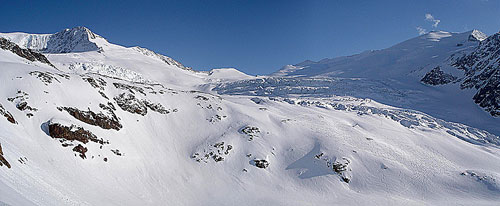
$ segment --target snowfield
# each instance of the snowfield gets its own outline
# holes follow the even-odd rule
[[[95,45],[101,49],[62,53],[41,51],[55,67],[38,61],[30,61],[8,49],[0,49],[0,63],[2,70],[0,77],[0,171],[0,205],[489,205],[497,205],[500,200],[500,138],[492,132],[460,123],[453,123],[419,111],[415,108],[406,109],[387,105],[372,99],[370,94],[411,101],[421,96],[406,92],[394,94],[390,87],[379,86],[384,82],[359,78],[321,78],[297,79],[277,77],[267,78],[249,76],[234,69],[215,69],[209,72],[194,71],[165,56],[110,44],[85,28],[80,27],[64,32],[85,33],[100,39]],[[23,43],[27,37],[10,38],[15,43]],[[345,86],[344,94],[327,94]],[[29,44],[20,44],[21,48],[29,48]],[[306,83],[309,87],[294,87]],[[10,167],[1,162],[3,157]],[[360,90],[362,97],[355,97]],[[357,85],[358,89],[348,92]]]

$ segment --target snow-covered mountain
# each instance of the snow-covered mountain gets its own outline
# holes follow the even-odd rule
[[[1,34],[5,39],[0,38],[0,165],[0,205],[338,205],[496,205],[500,199],[500,137],[465,124],[449,122],[418,111],[389,106],[370,99],[356,98],[352,94],[323,96],[310,94],[332,91],[330,85],[341,88],[347,85],[356,85],[357,90],[392,97],[385,83],[376,79],[316,77],[304,78],[266,78],[249,76],[231,68],[200,72],[189,69],[171,58],[137,47],[128,48],[113,44],[84,28],[87,36],[74,32],[57,46],[50,45],[50,35]],[[473,50],[476,41],[464,41],[463,50]],[[396,98],[405,99],[407,94],[401,92]],[[94,42],[98,49],[84,49],[93,47],[87,42]],[[82,31],[81,27],[63,31]],[[306,82],[309,87],[296,87]],[[38,43],[27,43],[30,38]],[[262,87],[250,91],[253,86]]]
[[[403,42],[386,49],[362,52],[364,53],[349,56],[326,59],[316,62],[308,60],[292,66],[299,69],[290,70],[290,66],[286,66],[281,70],[271,76],[304,76],[308,77],[317,76],[369,78],[374,79],[403,78],[420,69],[441,63],[455,53],[469,50],[476,47],[483,38],[484,40],[484,34],[476,30],[467,32],[461,33],[453,33],[441,31],[430,32],[426,34]]]
[[[290,95],[301,96],[328,97],[334,95],[347,95],[359,98],[369,98],[388,105],[421,111],[449,121],[465,123],[500,135],[500,119],[495,116],[498,109],[498,88],[495,83],[486,85],[489,90],[479,88],[486,84],[481,80],[481,85],[473,86],[464,86],[472,79],[491,79],[487,81],[496,82],[496,73],[500,68],[493,63],[498,62],[499,58],[494,55],[500,48],[493,39],[498,38],[496,34],[488,38],[481,32],[474,30],[469,32],[459,33],[436,31],[408,40],[386,49],[365,52],[355,55],[322,60],[317,62],[307,61],[294,65],[289,65],[274,73],[270,77],[219,84],[215,88],[220,94],[256,94],[286,97]],[[492,67],[479,75],[475,70],[482,71],[486,64],[491,61]],[[470,67],[479,69],[466,69]]]

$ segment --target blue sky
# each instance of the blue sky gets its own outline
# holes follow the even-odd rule
[[[250,74],[268,74],[287,64],[293,64],[308,60],[319,60],[325,58],[353,54],[368,50],[385,48],[418,35],[417,27],[427,30],[442,30],[456,32],[478,29],[489,35],[500,31],[500,0],[416,0],[412,1],[396,0],[358,1],[354,0],[306,1],[262,1],[258,0],[246,1],[196,1],[192,0],[176,1],[33,1],[17,0],[15,1],[2,1],[0,32],[54,33],[63,29],[78,26],[85,26],[114,43],[126,46],[142,46],[174,58],[186,65],[201,70],[224,67],[233,67]]]

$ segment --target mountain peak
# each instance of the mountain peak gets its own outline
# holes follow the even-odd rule
[[[79,26],[69,29],[68,28],[55,34],[62,33],[68,33],[72,34],[76,36],[77,35],[87,35],[87,36],[89,39],[102,38],[102,37],[94,33],[89,29],[86,27],[82,26]]]
[[[471,31],[468,40],[471,41],[481,41],[485,40],[488,36],[482,32],[478,30],[475,29]]]
[[[0,37],[3,37],[17,44],[21,47],[30,49],[44,53],[67,53],[76,52],[99,51],[103,48],[97,44],[100,43],[107,42],[104,38],[94,33],[89,29],[83,26],[79,26],[69,29],[65,29],[53,34],[38,34],[16,33],[0,33]]]

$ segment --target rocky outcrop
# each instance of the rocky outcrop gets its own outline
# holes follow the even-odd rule
[[[11,166],[7,160],[5,159],[3,155],[4,155],[1,144],[0,145],[0,166],[1,166],[5,165],[6,167],[11,168]]]
[[[100,90],[104,90],[104,88],[107,84],[107,83],[104,79],[100,78],[84,77],[82,79],[90,84],[91,86]]]
[[[48,126],[48,131],[50,136],[54,138],[59,139],[62,141],[77,141],[85,144],[89,142],[90,141],[101,144],[107,144],[108,142],[98,138],[93,133],[75,125],[66,126],[58,123],[54,123],[50,122]]]
[[[50,72],[43,72],[37,71],[33,71],[29,73],[32,76],[36,77],[46,85],[48,85],[52,83],[54,81],[58,81],[56,82],[61,83],[55,76],[56,75],[57,75],[66,79],[70,79],[69,75],[63,74],[54,74]]]
[[[108,110],[108,113],[111,113],[111,116],[108,116],[102,113],[96,113],[92,111],[88,110],[89,111],[83,111],[75,108],[69,107],[59,107],[58,109],[66,111],[69,114],[75,118],[81,121],[91,125],[98,126],[104,129],[113,129],[119,131],[122,127],[122,126],[118,119],[118,118],[114,113],[112,109]],[[104,107],[107,108],[109,107]]]
[[[86,154],[89,150],[81,144],[86,144],[90,142],[93,142],[101,145],[101,149],[103,144],[109,144],[109,142],[99,138],[91,132],[84,129],[75,125],[71,125],[67,126],[54,122],[50,121],[46,124],[48,124],[48,133],[52,138],[57,139],[61,142],[63,147],[74,146],[72,150],[77,153],[78,153],[81,158],[84,159],[86,158]],[[75,142],[82,143],[75,146]]]
[[[120,108],[125,111],[132,113],[138,114],[143,116],[147,114],[147,108],[141,100],[137,99],[134,95],[130,94],[123,93],[118,96],[114,97],[114,99]]]
[[[148,108],[153,111],[162,114],[166,114],[170,113],[170,111],[164,108],[164,106],[159,103],[153,103],[145,99],[139,99],[134,96],[135,95],[123,93],[118,96],[114,97],[114,99],[122,110],[132,113],[139,114],[143,116],[147,114]]]
[[[143,88],[137,86],[127,85],[129,84],[117,83],[116,82],[112,84],[118,89],[127,90],[131,93],[134,94],[136,93],[134,92],[138,92],[144,95],[146,95]]]
[[[104,79],[100,78],[84,77],[82,79],[87,82],[94,88],[98,89],[99,94],[106,99],[110,99],[104,94],[105,87],[107,84],[107,83]]]
[[[439,66],[437,67],[436,67],[427,73],[421,80],[421,82],[426,84],[435,86],[438,85],[442,85],[450,83],[458,79],[454,76],[450,74],[445,73],[441,70]]]
[[[259,136],[260,132],[259,128],[252,126],[245,126],[238,131],[243,134],[244,134],[248,137],[248,141],[252,141],[254,138]]]
[[[223,161],[233,148],[233,146],[229,144],[228,143],[226,147],[224,142],[220,142],[212,144],[211,144],[206,148],[205,148],[201,151],[195,153],[190,157],[193,159],[198,162],[203,162],[207,163],[211,160],[218,162]]]
[[[351,178],[350,173],[351,169],[349,168],[348,167],[351,161],[347,158],[345,157],[337,159],[336,157],[331,158],[327,156],[323,153],[320,153],[314,156],[316,159],[324,161],[326,163],[326,167],[331,168],[331,170],[340,176],[341,180],[347,183],[351,182]]]
[[[49,65],[55,68],[50,62],[43,54],[36,52],[33,51],[29,49],[24,49],[20,47],[16,44],[4,38],[0,38],[0,48],[6,50],[10,51],[23,58],[33,62],[38,61]]]
[[[16,95],[17,96],[13,97],[7,98],[7,100],[16,104],[16,107],[18,110],[26,112],[26,114],[28,118],[32,117],[34,112],[38,111],[38,109],[33,107],[29,106],[27,100],[29,99],[29,95],[25,92],[19,90]]]
[[[0,115],[4,116],[7,120],[13,124],[17,124],[17,122],[13,117],[11,113],[6,110],[5,109],[0,103]]]

